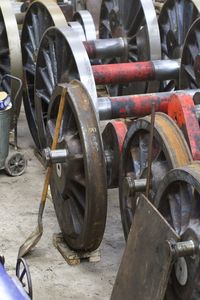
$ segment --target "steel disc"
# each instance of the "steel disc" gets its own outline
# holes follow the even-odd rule
[[[156,13],[153,5],[152,0],[133,0],[129,1],[109,0],[103,0],[101,9],[99,33],[101,39],[102,38],[123,37],[127,39],[128,48],[126,57],[123,57],[123,61],[131,61],[129,62],[161,59],[161,52],[160,35],[157,20]],[[133,94],[157,91],[159,88],[159,82],[148,83],[143,83],[131,84],[119,88],[119,91],[114,90],[111,94]],[[111,61],[105,61],[108,63],[115,63],[116,59]]]
[[[40,42],[44,33],[49,27],[54,26],[67,26],[65,18],[61,10],[57,4],[52,1],[38,0],[31,4],[26,14],[23,26],[22,33],[22,51],[24,74],[25,78],[24,93],[24,103],[25,111],[30,131],[37,147],[40,149],[40,146],[38,138],[38,130],[35,118],[34,91],[34,84],[36,68],[36,61]]]
[[[155,198],[155,204],[161,213],[168,222],[180,236],[182,241],[193,241],[194,243],[199,245],[200,217],[200,167],[199,163],[194,163],[188,166],[172,170],[166,175],[160,185]],[[171,273],[165,297],[166,300],[177,299],[199,299],[200,295],[199,277],[200,267],[200,262],[199,253],[192,256],[182,257],[176,260]]]
[[[10,1],[0,0],[0,80],[4,74],[10,74],[23,80],[22,59],[21,52],[20,39],[16,20],[14,12],[12,7]],[[16,94],[18,90],[18,83],[15,81],[12,82],[8,80],[7,83],[5,80],[1,89],[6,90],[12,96],[12,100],[15,100],[15,107],[17,116],[19,116],[21,104],[22,96],[20,93],[16,100],[15,98]]]
[[[41,147],[46,148],[46,134],[45,130],[48,107],[53,90],[58,83],[69,83],[71,80],[76,79],[80,80],[88,90],[95,106],[97,109],[97,101],[96,88],[90,63],[85,49],[81,41],[77,39],[77,35],[70,26],[65,28],[51,28],[47,30],[41,42],[38,54],[36,69],[35,90],[35,103],[39,138]]]
[[[106,181],[105,164],[101,139],[101,135],[99,130],[96,115],[91,98],[81,84],[77,80],[69,84],[58,85],[53,95],[49,106],[47,128],[48,136],[51,142],[54,133],[60,97],[64,89],[66,90],[66,101],[59,141],[57,147],[60,149],[66,149],[68,153],[66,163],[53,165],[53,174],[50,186],[56,213],[59,224],[64,237],[70,248],[83,251],[92,251],[99,247],[103,236],[106,222],[107,204]]]
[[[140,179],[145,179],[147,175],[149,140],[151,124],[151,119],[149,115],[147,117],[137,120],[131,125],[125,138],[120,162],[119,183],[119,194],[121,215],[125,238],[127,239],[130,228],[135,211],[136,203],[138,195],[138,192],[135,191],[129,195],[126,191],[125,180],[130,178],[131,180]],[[171,119],[166,115],[162,113],[156,113],[153,143],[153,152],[151,174],[152,185],[149,197],[152,202],[154,201],[155,193],[161,180],[170,169],[189,164],[191,160],[191,154],[186,142],[181,131]],[[145,187],[143,192],[147,191]]]
[[[161,11],[159,18],[159,24],[161,40],[162,50],[162,59],[181,59],[183,47],[186,36],[193,22],[198,18],[200,9],[200,0],[167,0],[164,4]],[[165,90],[169,90],[173,89],[178,86],[178,82],[169,81],[165,83],[164,88]]]
[[[199,57],[200,49],[200,18],[198,18],[194,23],[190,29],[186,38],[185,43],[183,48],[183,52],[181,61],[180,80],[180,88],[187,89],[191,88],[194,89],[199,88],[200,84],[200,55]]]

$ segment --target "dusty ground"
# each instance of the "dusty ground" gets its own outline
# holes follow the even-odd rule
[[[69,266],[53,246],[52,241],[52,235],[59,232],[59,230],[52,203],[48,200],[44,218],[44,234],[41,241],[35,249],[27,258],[32,277],[34,292],[34,299],[39,300],[43,299],[47,300],[70,299],[109,299],[124,247],[124,242],[120,219],[118,197],[117,190],[109,192],[109,208],[106,232],[101,247],[101,261],[98,263],[92,263],[84,262],[77,266]],[[6,266],[10,274],[14,273],[15,265],[19,246],[32,231],[35,228],[39,203],[45,171],[33,154],[33,143],[28,130],[23,112],[19,124],[19,143],[23,148],[29,160],[27,172],[23,176],[16,178],[9,177],[3,172],[0,173],[0,200],[1,204],[0,217],[1,222],[0,235],[0,253],[6,257]]]

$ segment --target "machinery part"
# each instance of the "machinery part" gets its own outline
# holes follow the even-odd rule
[[[200,4],[200,0],[166,0],[164,4],[160,13],[159,20],[158,19],[159,24],[162,49],[162,59],[180,59],[182,56],[182,51],[186,36],[192,24],[197,18],[199,16]],[[169,80],[171,81],[166,82],[164,87],[166,90],[173,89],[179,85],[178,81],[173,81]]]
[[[200,189],[200,167],[199,163],[193,163],[191,165],[171,170],[164,178],[160,184],[155,199],[155,204],[163,216],[174,229],[178,235],[180,235],[183,242],[192,240],[195,245],[199,245],[200,241],[199,239],[200,221],[199,199]],[[190,256],[186,256],[176,259],[173,268],[166,293],[165,299],[198,299],[200,294],[199,283],[200,262],[199,253],[199,248],[197,253]]]
[[[97,101],[96,88],[89,59],[82,43],[76,36],[70,27],[66,27],[64,28],[51,28],[47,30],[41,42],[39,50],[36,69],[35,90],[35,104],[39,139],[41,148],[46,148],[47,145],[46,140],[46,134],[45,130],[48,107],[54,89],[58,83],[67,83],[74,79],[79,79],[86,87],[97,110]]]
[[[11,120],[11,107],[13,106],[9,105],[11,106],[4,110],[0,110],[0,169],[3,169],[5,165],[5,162],[9,152],[9,136]]]
[[[33,296],[32,284],[30,272],[29,268],[26,262],[23,258],[19,258],[17,259],[16,270],[16,275],[19,280],[20,281],[28,296],[29,296],[31,300]]]
[[[29,8],[26,14],[22,30],[22,35],[21,39],[22,43],[22,51],[24,74],[25,80],[23,97],[26,116],[31,134],[36,145],[39,150],[41,148],[38,138],[38,130],[35,118],[34,90],[34,81],[36,69],[36,62],[39,46],[43,35],[47,28],[54,26],[67,26],[65,18],[61,10],[57,4],[52,1],[41,0],[37,0],[32,3]]]
[[[88,11],[84,10],[83,11],[79,11],[74,14],[73,19],[73,20],[78,22],[82,25],[86,38],[86,40],[91,41],[96,39],[96,35],[95,26],[91,15]]]
[[[102,142],[94,108],[91,99],[84,88],[80,89],[75,80],[69,85],[62,85],[58,86],[52,97],[48,112],[47,133],[51,141],[54,131],[59,101],[63,88],[67,89],[66,98],[66,103],[62,127],[60,133],[60,137],[57,148],[60,149],[67,149],[69,154],[66,163],[53,165],[53,175],[50,184],[53,201],[59,224],[65,240],[71,249],[75,250],[90,251],[94,250],[99,247],[103,236],[105,228],[107,209],[106,176]]]
[[[68,153],[66,149],[63,149],[51,150],[49,147],[43,150],[43,155],[48,166],[49,165],[58,163],[62,163],[66,162]]]
[[[0,42],[1,40],[0,47],[0,78],[6,74],[10,74],[22,80],[23,80],[22,58],[21,53],[20,39],[17,24],[13,10],[10,1],[0,0]],[[4,85],[0,88],[10,94],[12,99],[14,99],[18,89],[18,83],[7,80],[9,81],[4,81]],[[15,100],[16,102],[15,107],[17,116],[19,116],[21,106],[22,96],[21,92]]]
[[[11,153],[13,152],[11,151],[7,157],[5,161],[5,169],[8,175],[12,176],[13,177],[22,175],[25,171],[27,166],[27,161],[25,157],[22,153],[18,152]]]
[[[174,91],[168,92],[147,94],[116,97],[102,97],[98,98],[98,108],[99,116],[100,120],[108,120],[122,118],[129,118],[142,117],[150,114],[151,112],[152,103],[154,102],[156,107],[156,111],[159,112],[168,113],[168,106],[170,102],[171,104],[171,99],[173,95],[179,99],[180,99],[179,95],[183,95],[187,96],[194,97],[199,93],[198,90],[181,90],[179,91]],[[196,114],[199,120],[200,119],[199,106],[197,105],[194,109],[193,113],[197,113]]]
[[[199,42],[200,24],[200,18],[198,18],[191,27],[186,38],[183,50],[181,62],[180,79],[180,87],[186,89],[190,88],[190,87],[194,88],[198,88],[200,84],[200,72],[199,74],[200,58],[199,54],[200,48]]]
[[[128,184],[136,179],[142,179],[146,178],[147,174],[148,147],[150,131],[150,116],[139,119],[133,122],[126,135],[121,156],[119,172],[119,191],[120,207],[122,222],[125,238],[127,239],[135,211],[138,195],[138,191],[130,188],[135,184]],[[153,153],[151,173],[151,187],[149,197],[151,201],[154,201],[155,193],[162,179],[169,170],[181,166],[189,164],[192,158],[191,157],[190,151],[184,138],[182,133],[175,123],[166,115],[161,113],[157,113],[155,119],[153,146]],[[146,189],[144,186],[144,193]]]
[[[27,294],[24,290],[19,281],[14,278],[12,278],[9,276],[4,268],[3,262],[4,264],[4,258],[1,257],[0,270],[0,294],[2,299],[7,300],[13,300],[17,299],[22,300],[30,300],[29,296]]]
[[[121,59],[132,62],[150,60],[157,60],[161,59],[161,52],[160,35],[155,11],[152,0],[143,0],[131,1],[121,0],[123,1],[115,0],[103,0],[102,3],[100,18],[100,25],[99,32],[100,38],[122,37],[127,39],[128,49],[125,57]],[[144,82],[140,84],[130,84],[126,86],[117,87],[110,87],[110,95],[135,94],[149,92],[156,92],[159,88],[159,83],[154,82],[149,84]],[[116,60],[105,61],[113,64]]]
[[[106,126],[102,134],[103,143],[104,147],[104,152],[106,164],[107,176],[107,188],[114,188],[118,187],[119,162],[123,144],[125,136],[127,132],[127,124],[123,121],[110,121]]]
[[[171,98],[168,105],[168,114],[176,123],[180,128],[184,135],[187,141],[190,148],[193,159],[194,160],[200,160],[200,146],[199,133],[200,129],[199,124],[199,120],[197,117],[196,112],[196,108],[193,99],[194,98],[189,95],[181,94],[174,94]],[[195,98],[196,94],[194,97]]]

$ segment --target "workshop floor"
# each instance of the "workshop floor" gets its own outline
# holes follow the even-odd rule
[[[97,263],[82,262],[79,266],[69,266],[60,254],[54,247],[52,243],[52,237],[53,233],[58,233],[59,229],[51,201],[48,201],[44,217],[44,234],[40,242],[27,258],[31,273],[34,293],[34,299],[39,300],[43,299],[47,300],[70,299],[109,299],[115,279],[123,251],[124,247],[124,240],[122,231],[119,211],[118,190],[109,191],[109,206],[106,232],[101,247],[101,261]],[[19,143],[23,148],[28,158],[28,167],[26,173],[20,177],[16,178],[8,177],[2,170],[0,174],[0,202],[1,204],[0,215],[1,224],[0,229],[0,255],[4,255],[6,259],[6,267],[10,275],[14,274],[16,259],[19,247],[36,226],[37,215],[45,171],[34,155],[33,143],[31,139],[23,111],[19,125]]]

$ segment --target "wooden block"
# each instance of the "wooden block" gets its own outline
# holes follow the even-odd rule
[[[54,245],[58,250],[69,265],[77,265],[81,263],[81,261],[86,260],[90,262],[99,262],[100,260],[100,251],[98,248],[96,251],[90,252],[83,252],[71,250],[67,245],[63,238],[62,233],[58,233],[60,234],[54,234],[53,237],[53,243]]]

